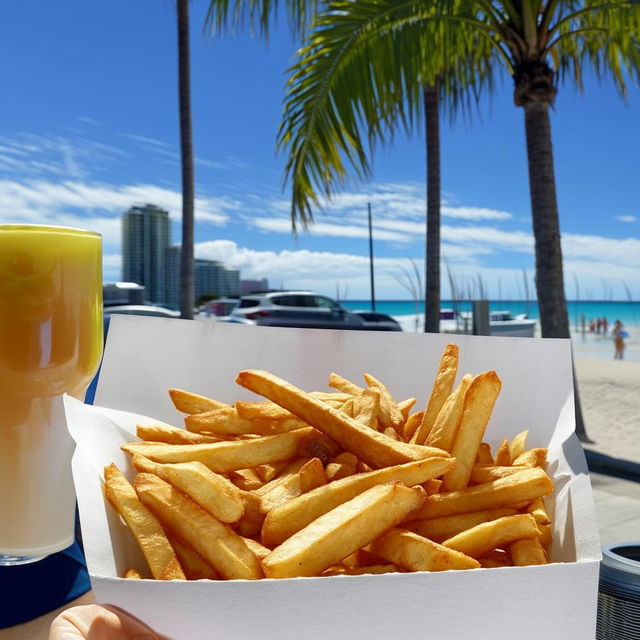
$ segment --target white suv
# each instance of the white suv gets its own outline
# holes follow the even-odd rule
[[[278,291],[244,296],[240,298],[239,302],[230,315],[230,322],[248,322],[262,326],[269,326],[314,328],[351,329],[366,329],[365,324],[360,318],[342,307],[335,301],[325,296],[308,291]]]

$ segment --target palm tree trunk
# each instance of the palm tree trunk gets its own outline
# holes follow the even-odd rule
[[[542,337],[570,338],[568,315],[564,289],[562,256],[556,193],[549,113],[549,105],[543,102],[529,102],[524,105],[533,229],[535,241],[536,271],[536,284],[542,332]]]
[[[570,338],[568,311],[565,296],[563,277],[563,266],[556,192],[549,112],[549,105],[545,102],[527,101],[524,106],[533,229],[535,240],[536,272],[536,285],[541,327],[543,337],[560,338]],[[584,424],[574,367],[573,381],[574,381],[576,433],[582,441],[589,441]]]
[[[425,86],[423,92],[425,111],[426,143],[427,187],[426,244],[425,277],[425,321],[424,332],[439,333],[440,311],[440,204],[441,198],[440,161],[439,114],[439,92],[437,86]]]
[[[182,186],[182,241],[180,267],[180,309],[182,318],[193,319],[194,295],[194,173],[192,136],[190,85],[189,5],[189,0],[177,0],[178,38],[180,134]]]

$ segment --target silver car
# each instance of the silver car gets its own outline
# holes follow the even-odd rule
[[[308,291],[279,291],[242,296],[237,305],[230,314],[229,318],[231,322],[248,322],[262,326],[343,329],[366,329],[365,323],[357,316],[342,307],[339,303],[328,297]]]

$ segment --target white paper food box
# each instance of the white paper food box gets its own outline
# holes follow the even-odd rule
[[[172,640],[380,639],[495,640],[512,637],[522,640],[589,640],[595,637],[598,567],[601,558],[591,490],[584,455],[574,432],[571,350],[570,341],[400,333],[266,328],[208,322],[116,316],[112,319],[94,408],[66,399],[68,426],[78,445],[73,464],[85,550],[96,602],[110,603],[132,613]],[[418,397],[417,409],[425,407],[442,351],[448,341],[460,346],[459,376],[495,368],[502,381],[502,390],[484,438],[493,445],[529,428],[529,447],[549,446],[548,471],[555,481],[555,493],[548,503],[555,512],[554,546],[550,565],[446,572],[249,581],[164,582],[119,579],[126,568],[146,566],[129,532],[102,497],[101,478],[103,466],[113,461],[133,479],[128,459],[118,448],[124,441],[135,440],[135,424],[144,420],[182,426],[183,415],[174,410],[166,390],[174,386],[229,402],[258,398],[233,382],[242,369],[267,369],[308,391],[325,389],[331,371],[358,382],[367,371],[384,382],[397,400]]]

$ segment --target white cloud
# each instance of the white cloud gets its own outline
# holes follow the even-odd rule
[[[367,186],[366,192],[340,192],[330,199],[320,198],[321,211],[315,217],[317,221],[327,217],[336,216],[363,219],[367,218],[367,205],[371,204],[373,219],[377,225],[381,220],[398,219],[398,218],[424,220],[426,213],[426,195],[424,185],[412,183],[375,183]],[[451,203],[450,198],[443,199],[441,205],[441,215],[446,218],[472,221],[489,220],[507,220],[513,217],[509,212],[485,207],[455,206]],[[290,201],[279,199],[271,202],[271,208],[273,212],[286,213],[290,212]]]
[[[351,224],[338,224],[323,222],[316,222],[306,230],[299,229],[299,233],[304,235],[322,237],[359,238],[368,238],[368,228],[364,226],[360,226]],[[290,235],[292,232],[291,220],[287,218],[254,218],[252,221],[253,225],[260,230],[286,234]],[[404,243],[410,242],[414,239],[402,233],[387,231],[376,229],[373,233],[375,240],[380,240]]]
[[[177,191],[148,184],[130,185],[115,185],[74,181],[56,183],[40,180],[22,181],[0,180],[0,221],[7,222],[18,221],[28,223],[68,225],[93,229],[102,233],[106,242],[113,244],[119,242],[120,217],[131,205],[153,203],[168,210],[173,219],[181,218],[181,194]],[[237,202],[226,198],[201,198],[195,199],[196,220],[217,225],[224,225],[230,216],[228,212],[241,205]]]
[[[621,216],[616,216],[615,220],[625,223],[634,223],[638,221],[637,217],[633,215],[619,215]]]
[[[503,211],[486,208],[476,207],[468,207],[462,206],[458,207],[446,206],[441,206],[441,215],[445,217],[457,219],[477,221],[478,220],[507,220],[513,218],[512,214]]]

